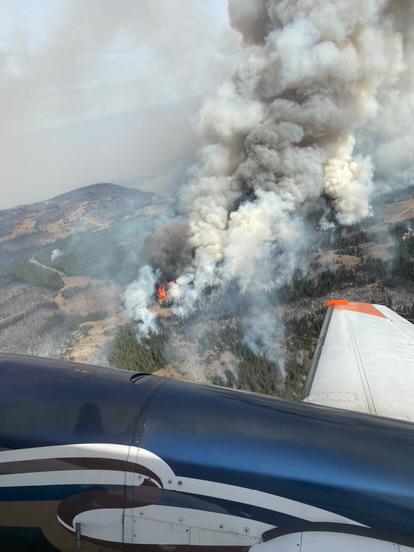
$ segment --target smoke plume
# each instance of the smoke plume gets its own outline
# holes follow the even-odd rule
[[[143,254],[147,262],[151,265],[156,265],[166,279],[172,280],[185,269],[191,261],[192,255],[190,240],[188,221],[178,218],[167,222],[146,238],[143,249]]]
[[[412,114],[411,76],[407,70],[412,58],[412,9],[409,2],[379,0],[247,0],[228,0],[231,25],[241,33],[243,45],[249,49],[249,56],[220,87],[215,96],[206,100],[200,112],[199,131],[203,143],[189,184],[183,188],[180,197],[182,228],[177,237],[180,251],[191,252],[191,258],[182,267],[182,255],[172,288],[175,311],[183,315],[190,311],[205,290],[237,282],[241,291],[254,290],[277,264],[276,283],[281,284],[291,277],[301,248],[306,244],[307,225],[301,213],[305,205],[323,195],[328,199],[339,223],[350,226],[371,214],[370,199],[374,190],[374,163],[381,157],[395,157],[391,150],[407,140],[408,132],[398,134],[389,116],[390,109],[400,97],[403,109]],[[164,247],[159,247],[160,257],[154,256],[152,263],[157,268],[165,265]],[[174,238],[170,233],[164,244]],[[383,159],[383,167],[391,162]]]
[[[146,265],[140,269],[139,276],[137,280],[129,285],[126,290],[124,296],[124,300],[126,311],[128,317],[137,321],[139,326],[145,334],[157,331],[156,316],[148,307],[152,297],[157,279],[159,274],[153,270],[150,266]]]

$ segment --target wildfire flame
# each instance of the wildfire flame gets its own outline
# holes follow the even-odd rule
[[[156,294],[157,300],[161,303],[163,303],[167,301],[168,299],[168,295],[167,291],[166,286],[162,284],[158,284],[156,290]]]

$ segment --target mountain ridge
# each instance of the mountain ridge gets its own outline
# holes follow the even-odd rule
[[[22,210],[27,210],[31,211],[39,207],[50,205],[57,202],[68,201],[66,200],[78,201],[83,197],[87,200],[99,199],[103,196],[113,195],[118,196],[123,195],[128,196],[153,197],[158,195],[157,193],[145,191],[139,189],[108,182],[98,182],[84,186],[80,186],[66,192],[51,197],[47,199],[31,203],[25,203],[4,209],[0,209],[0,214]]]

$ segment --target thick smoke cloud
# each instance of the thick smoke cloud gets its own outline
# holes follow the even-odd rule
[[[164,278],[171,281],[180,276],[183,271],[191,262],[192,256],[192,249],[189,239],[190,235],[188,222],[180,218],[167,222],[146,238],[143,247],[143,255],[146,262],[160,270]]]
[[[393,28],[402,35],[403,43],[403,51],[401,57],[398,61],[398,78],[391,82],[389,86],[380,90],[379,97],[380,108],[376,117],[368,126],[364,134],[364,138],[367,142],[365,147],[373,152],[374,163],[378,177],[388,182],[389,189],[405,185],[408,177],[412,180],[413,172],[412,167],[413,163],[412,154],[414,147],[414,76],[413,72],[414,58],[414,4],[409,0],[394,0],[387,6],[386,15],[392,20]]]
[[[404,153],[398,161],[393,151],[403,144],[406,153],[413,135],[403,128],[404,112],[412,114],[411,78],[413,10],[408,2],[383,0],[260,0],[229,0],[230,22],[240,33],[250,55],[212,97],[205,102],[200,112],[199,129],[203,145],[191,181],[181,192],[182,217],[188,222],[192,258],[173,287],[176,311],[182,314],[192,309],[204,290],[217,286],[222,288],[231,282],[237,282],[242,291],[252,289],[269,276],[269,266],[275,263],[279,266],[278,284],[290,278],[300,248],[306,244],[306,224],[301,215],[304,206],[323,195],[329,199],[338,222],[349,226],[370,215],[370,199],[375,189],[374,180],[375,163],[381,156],[383,168],[404,162]],[[401,101],[398,129],[392,125],[391,113],[399,97]]]
[[[153,295],[155,286],[159,273],[153,271],[150,266],[144,265],[140,270],[139,276],[137,280],[129,285],[126,290],[124,296],[124,300],[127,316],[132,319],[139,320],[141,325],[146,328],[146,332],[157,332],[156,316],[147,306]]]

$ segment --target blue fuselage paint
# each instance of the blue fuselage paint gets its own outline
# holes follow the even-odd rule
[[[149,450],[168,463],[177,476],[218,482],[266,492],[330,511],[365,525],[379,532],[401,537],[400,542],[414,544],[414,425],[407,423],[209,386],[204,386],[145,376],[130,384],[130,373],[54,361],[5,356],[0,359],[0,449],[4,449],[88,442],[130,444]],[[165,494],[165,503],[174,503],[176,496]],[[226,509],[226,501],[209,507]]]

